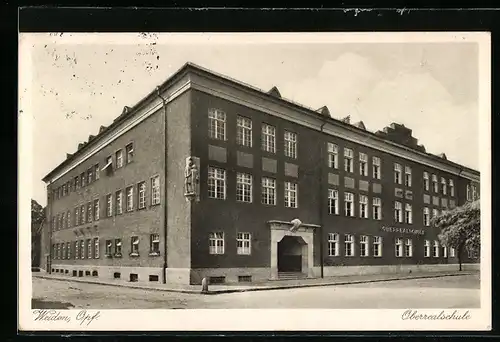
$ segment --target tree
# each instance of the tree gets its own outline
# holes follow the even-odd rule
[[[469,251],[479,252],[480,244],[480,206],[479,199],[465,204],[450,211],[446,211],[440,215],[432,218],[431,223],[432,226],[441,230],[438,237],[442,245],[455,248],[457,252],[459,264],[459,270],[462,271],[462,253],[466,247]]]
[[[37,201],[32,199],[31,202],[31,234],[32,238],[31,249],[31,253],[32,265],[35,260],[39,257],[38,252],[40,240],[40,229],[44,222],[45,218],[45,209]]]

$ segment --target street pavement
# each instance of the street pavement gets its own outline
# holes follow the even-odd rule
[[[281,308],[318,308],[341,309],[388,309],[413,308],[480,308],[480,283],[479,274],[467,275],[379,282],[330,286],[243,292],[209,295],[157,291],[55,280],[38,278],[33,277],[33,308],[76,309],[208,309]]]

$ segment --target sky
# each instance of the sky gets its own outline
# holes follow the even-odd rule
[[[20,77],[28,77],[29,81],[20,86],[20,112],[32,118],[32,197],[42,205],[46,205],[46,188],[41,179],[66,158],[66,153],[74,153],[79,143],[87,140],[90,134],[96,135],[101,125],[109,125],[125,106],[131,107],[188,61],[267,91],[275,85],[283,97],[315,109],[326,105],[335,119],[351,115],[351,122],[362,120],[369,131],[375,132],[394,122],[404,124],[431,154],[445,153],[450,160],[478,170],[479,166],[478,122],[479,50],[477,43],[467,41],[463,42],[387,41],[344,39],[339,41],[324,39],[256,38],[221,39],[205,34],[176,37],[171,35],[148,33],[122,34],[89,34],[81,35],[66,33],[21,36]],[[23,59],[23,52],[29,58]]]

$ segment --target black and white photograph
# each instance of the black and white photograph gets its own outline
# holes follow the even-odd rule
[[[490,36],[484,32],[386,33],[84,33],[56,32],[19,34],[19,212],[19,302],[23,325],[32,330],[296,330],[377,329],[438,330],[479,330],[491,328],[491,257]]]

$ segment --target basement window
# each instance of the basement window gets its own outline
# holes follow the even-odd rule
[[[89,271],[85,271],[85,276],[90,276],[91,274],[91,272]]]
[[[252,281],[252,277],[250,276],[238,276],[238,282],[250,282]]]
[[[217,276],[213,277],[209,277],[209,283],[212,284],[220,284],[225,283],[225,277],[223,276]]]
[[[121,277],[121,273],[117,272],[115,272],[114,275],[114,279],[120,279]]]
[[[92,276],[97,277],[98,275],[98,271],[93,271],[92,274]]]
[[[75,270],[72,271],[72,276],[77,276],[77,271]]]
[[[149,281],[156,282],[160,281],[159,280],[159,276],[157,275],[149,275]]]
[[[137,282],[138,280],[138,274],[133,274],[132,272],[129,276],[130,283],[131,282]]]
[[[83,277],[83,271],[79,271],[78,274],[79,277]]]

